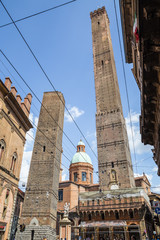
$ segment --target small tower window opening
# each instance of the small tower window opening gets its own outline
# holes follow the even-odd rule
[[[12,157],[12,160],[10,169],[13,173],[14,172],[17,158],[17,154],[15,152]]]
[[[8,189],[7,188],[5,199],[5,205],[8,205],[9,197],[10,190]]]
[[[92,174],[90,172],[90,183],[92,183]]]
[[[100,25],[100,22],[98,20],[98,25]]]
[[[82,181],[86,181],[86,172],[82,172]]]
[[[43,152],[45,152],[46,148],[47,147],[43,146]]]
[[[103,59],[101,62],[102,66],[104,65]]]
[[[114,168],[114,162],[112,162],[112,168]]]
[[[78,180],[78,175],[76,171],[74,174],[74,182],[77,182]]]
[[[0,159],[1,161],[5,148],[6,145],[4,140],[0,140]]]
[[[100,203],[99,199],[97,199],[97,205],[101,204]]]
[[[2,217],[5,218],[7,210],[7,209],[6,205],[3,209]]]
[[[59,189],[58,194],[58,199],[59,201],[63,201],[63,189]]]

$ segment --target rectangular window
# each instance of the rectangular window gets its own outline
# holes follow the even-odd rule
[[[92,183],[92,174],[90,172],[90,183]]]
[[[86,172],[82,172],[82,181],[86,181]]]
[[[7,207],[4,207],[3,210],[2,217],[5,218],[7,210]]]
[[[63,189],[59,189],[58,194],[58,199],[59,201],[63,201]]]
[[[76,171],[74,174],[74,182],[77,182],[78,180],[78,176]]]
[[[9,204],[8,203],[10,190],[8,189],[7,188],[5,200],[5,205]]]

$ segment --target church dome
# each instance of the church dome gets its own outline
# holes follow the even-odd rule
[[[88,154],[84,152],[79,152],[75,153],[75,154],[72,159],[71,164],[76,163],[82,162],[92,164],[91,160]]]
[[[81,139],[78,143],[77,147],[77,151],[73,157],[71,161],[71,164],[76,163],[81,163],[79,162],[88,163],[92,165],[92,163],[91,159],[87,153],[85,151],[85,145],[82,141]]]
[[[81,139],[80,141],[79,141],[77,146],[85,146],[85,145]]]

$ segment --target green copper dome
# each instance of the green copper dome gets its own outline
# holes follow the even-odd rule
[[[77,146],[83,145],[84,146],[86,145],[81,141],[83,140],[81,140],[79,141]]]
[[[75,154],[72,159],[71,164],[76,163],[82,162],[91,164],[92,165],[91,159],[90,158],[88,154],[84,152],[79,152],[75,153]]]
[[[81,139],[78,143],[77,147],[77,151],[73,157],[71,163],[71,164],[73,163],[77,163],[82,162],[92,164],[91,160],[89,156],[85,151],[85,145]]]

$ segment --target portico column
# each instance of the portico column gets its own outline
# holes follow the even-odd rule
[[[110,240],[113,240],[113,227],[109,227],[109,234]]]
[[[129,234],[128,227],[129,226],[124,227],[125,239],[126,240],[130,239],[129,238]]]
[[[95,240],[99,240],[99,227],[95,227]]]

